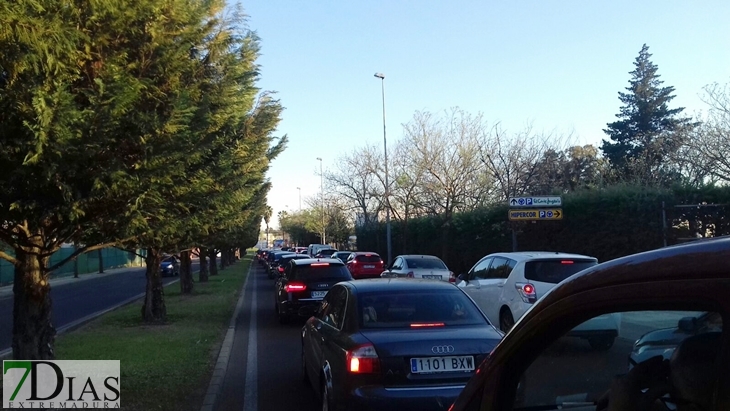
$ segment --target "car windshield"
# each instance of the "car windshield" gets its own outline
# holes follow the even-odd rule
[[[439,259],[431,258],[407,258],[406,261],[408,268],[415,269],[439,269],[446,270],[447,268],[445,264]]]
[[[529,261],[525,265],[525,278],[532,281],[557,284],[574,274],[587,268],[597,265],[596,260],[562,259],[552,259],[550,260]]]
[[[314,263],[310,265],[302,265],[297,267],[294,273],[294,279],[302,281],[334,280],[345,281],[352,279],[351,275],[345,266],[340,263],[336,264],[324,263]]]
[[[358,296],[358,309],[362,328],[406,328],[410,329],[422,325],[440,326],[475,325],[488,323],[470,299],[459,290],[439,291],[406,290],[408,291],[392,291],[370,292],[363,293]]]

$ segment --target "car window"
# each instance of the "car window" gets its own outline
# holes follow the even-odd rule
[[[615,410],[628,393],[633,393],[632,401],[645,396],[647,405],[665,406],[670,410],[698,410],[709,409],[709,401],[713,396],[714,383],[718,375],[717,360],[721,347],[720,341],[723,330],[723,319],[718,312],[690,311],[636,311],[610,313],[591,318],[553,342],[530,364],[520,380],[515,399],[514,409],[557,409],[571,403],[575,406],[583,405],[586,410],[602,409],[611,401]],[[689,403],[697,407],[685,408]]]
[[[399,270],[403,269],[403,259],[399,257],[394,262],[391,268],[393,270]]]
[[[477,263],[473,268],[469,276],[469,280],[480,279],[485,279],[491,262],[493,258],[485,258],[485,259]]]
[[[362,263],[373,262],[380,262],[381,260],[380,256],[376,254],[366,254],[364,255],[359,255],[355,257],[358,262],[364,262]]]
[[[321,318],[323,322],[341,330],[346,309],[347,301],[347,290],[343,287],[334,287],[326,294],[327,301],[327,305],[323,311]]]
[[[448,291],[421,291],[417,290],[399,291],[386,291],[361,293],[358,297],[358,309],[361,328],[409,328],[418,327],[420,323],[446,327],[456,325],[474,325],[487,323],[474,304],[464,293],[456,289]]]
[[[335,264],[325,263],[313,263],[309,265],[301,265],[296,267],[293,279],[303,281],[332,280],[346,281],[352,279],[351,275],[345,266],[340,263]]]
[[[598,264],[595,260],[567,259],[550,259],[548,260],[541,260],[529,261],[525,263],[525,278],[528,280],[548,283],[557,284],[578,272]]]
[[[514,264],[509,263],[514,261],[504,257],[495,257],[492,261],[485,278],[502,279],[506,279],[511,272]]]
[[[447,268],[445,264],[441,260],[433,258],[406,258],[406,263],[409,268],[416,269],[431,269],[446,270]]]

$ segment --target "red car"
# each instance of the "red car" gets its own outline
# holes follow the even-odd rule
[[[383,270],[384,263],[380,256],[376,253],[368,252],[353,252],[347,260],[346,265],[351,274],[354,279],[371,278],[379,278]]]

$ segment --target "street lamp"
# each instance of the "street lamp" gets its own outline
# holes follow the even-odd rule
[[[381,73],[375,73],[374,77],[381,79],[382,104],[383,112],[383,127],[384,149],[385,186],[386,216],[386,220],[387,254],[388,258],[387,263],[390,264],[392,260],[391,241],[390,207],[389,206],[389,186],[388,163],[387,149],[386,126],[386,113],[385,108],[384,85],[385,76]]]
[[[299,211],[301,211],[301,189],[300,187],[296,187],[297,191],[298,189],[299,201]]]
[[[320,163],[320,173],[321,185],[322,207],[322,244],[326,244],[326,237],[325,214],[325,205],[323,185],[322,158],[318,157],[316,158]]]

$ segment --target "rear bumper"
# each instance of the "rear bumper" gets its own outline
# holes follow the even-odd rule
[[[285,301],[281,302],[280,310],[286,315],[293,316],[308,317],[311,315],[311,311],[303,312],[305,313],[300,312],[303,308],[318,307],[322,300],[320,299],[301,299],[303,300],[289,301]]]
[[[452,385],[450,386],[399,388],[387,388],[380,386],[368,386],[356,388],[350,392],[346,405],[346,410],[356,410],[401,411],[405,409],[416,409],[424,411],[446,411],[462,391],[465,385]]]

